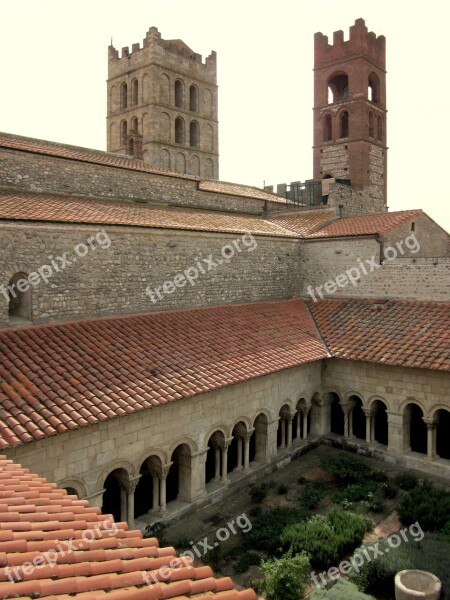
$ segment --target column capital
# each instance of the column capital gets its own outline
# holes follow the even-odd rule
[[[166,479],[169,473],[170,468],[173,464],[173,462],[171,462],[164,465],[161,465],[157,467],[157,475],[162,481],[162,479]]]
[[[124,486],[127,493],[134,493],[136,490],[138,484],[141,477],[141,475],[138,475],[138,476],[132,479],[127,482],[125,482]]]
[[[362,408],[362,410],[365,416],[368,417],[372,417],[374,415],[376,411],[372,409],[366,408]]]
[[[423,422],[424,422],[429,430],[433,430],[435,429],[437,424],[433,418],[430,418],[422,417]]]

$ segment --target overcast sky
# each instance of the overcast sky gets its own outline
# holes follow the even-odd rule
[[[390,210],[422,208],[441,225],[450,230],[450,196],[448,185],[450,122],[448,115],[449,65],[448,35],[449,3],[445,0],[409,3],[380,0],[119,0],[0,0],[0,131],[106,150],[106,104],[107,48],[112,38],[117,49],[142,41],[149,26],[157,26],[164,39],[181,38],[195,51],[207,56],[213,48],[218,52],[220,179],[259,186],[312,178],[313,34],[320,30],[331,38],[334,30],[343,29],[347,39],[349,26],[359,17],[365,18],[369,30],[387,37],[388,157],[388,203]]]

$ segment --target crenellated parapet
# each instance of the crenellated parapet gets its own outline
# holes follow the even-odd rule
[[[377,36],[374,32],[369,32],[364,20],[361,18],[356,20],[354,25],[350,27],[350,35],[348,40],[344,41],[344,32],[341,30],[333,32],[333,43],[330,44],[327,36],[320,32],[315,34],[314,39],[315,67],[318,68],[329,65],[336,61],[341,62],[347,58],[353,58],[359,55],[363,55],[371,60],[380,68],[385,69],[386,55],[386,38],[382,35]]]

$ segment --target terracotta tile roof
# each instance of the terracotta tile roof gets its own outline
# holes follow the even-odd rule
[[[21,220],[32,221],[92,223],[106,225],[123,225],[144,227],[239,233],[252,233],[260,235],[283,237],[298,237],[295,233],[283,228],[281,224],[266,221],[258,217],[230,213],[173,207],[157,207],[141,203],[94,199],[76,198],[7,190],[0,190],[0,220]]]
[[[386,233],[396,228],[413,219],[423,215],[423,210],[411,210],[392,212],[366,214],[358,216],[340,218],[330,224],[325,226],[315,233],[311,233],[310,237],[336,237],[360,235],[381,234]]]
[[[275,215],[269,218],[268,221],[279,225],[286,229],[296,233],[301,237],[306,237],[320,229],[332,220],[336,218],[336,213],[334,209],[328,209],[319,208],[305,211],[299,211],[293,214]]]
[[[333,357],[390,365],[448,371],[450,367],[450,302],[430,302],[348,299],[328,299],[315,303],[310,299],[308,303],[321,334]]]
[[[245,197],[258,199],[266,201],[280,203],[286,205],[286,200],[280,196],[252,186],[245,185],[214,180],[203,180],[199,182],[199,188],[200,190]]]
[[[326,357],[327,353],[303,300],[293,300],[173,311],[115,318],[107,318],[41,326],[4,330],[0,332],[0,448],[5,448],[150,408]]]
[[[0,132],[0,147],[16,150],[46,155],[102,165],[121,168],[184,179],[188,179],[199,182],[198,186],[200,190],[222,193],[275,202],[286,203],[282,198],[255,187],[212,180],[199,180],[198,177],[172,172],[166,169],[156,167],[142,161],[133,159],[123,155],[91,149],[31,138]]]
[[[128,169],[156,174],[166,175],[179,178],[196,180],[197,178],[187,175],[171,172],[165,169],[152,166],[142,161],[129,158],[125,155],[104,152],[99,150],[90,149],[37,139],[14,135],[0,132],[0,147],[16,150],[23,151],[86,162],[103,165]]]
[[[215,578],[209,566],[195,567],[189,557],[177,558],[173,547],[160,548],[155,538],[144,539],[140,531],[129,530],[127,523],[115,523],[110,515],[102,515],[99,508],[90,508],[86,500],[79,500],[50,483],[0,455],[0,599],[15,598],[25,599],[42,598],[49,600],[68,600],[73,597],[88,600],[157,600],[192,597],[205,599],[215,597],[219,600],[256,600],[256,595],[252,589],[238,591],[229,577]]]

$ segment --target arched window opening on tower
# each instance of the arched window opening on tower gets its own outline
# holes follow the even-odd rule
[[[13,275],[10,280],[8,286],[8,294],[9,298],[8,313],[10,321],[31,321],[32,311],[32,307],[31,286],[28,280],[28,275],[22,272],[18,272]]]
[[[347,138],[349,135],[349,115],[348,111],[344,110],[341,114],[340,117],[340,138]]]
[[[175,106],[179,108],[183,108],[183,95],[184,89],[183,91],[184,86],[182,81],[180,80],[176,80],[175,83]]]
[[[342,101],[348,99],[349,95],[348,86],[348,76],[345,74],[338,74],[331,78],[328,82],[328,103],[334,103]]]
[[[138,118],[136,117],[134,117],[131,122],[131,129],[133,133],[139,133],[139,129]]]
[[[134,79],[132,83],[132,105],[134,105],[134,106],[138,104],[138,98],[139,94],[138,93],[139,89],[138,80],[136,79]]]
[[[120,103],[121,109],[126,109],[128,105],[128,87],[126,83],[122,83],[120,90]]]
[[[332,118],[330,114],[326,114],[324,118],[323,125],[323,141],[332,141]]]
[[[368,124],[369,132],[368,130],[369,137],[373,138],[374,136],[374,129],[375,131],[374,124],[374,115],[372,111],[370,111],[369,114],[369,126]]]
[[[379,116],[377,122],[377,139],[380,141],[384,140],[383,139],[383,121],[381,116]]]
[[[190,87],[189,92],[189,107],[190,111],[194,112],[198,112],[198,89],[196,85],[192,84]]]
[[[185,142],[185,131],[184,122],[182,118],[181,117],[177,117],[175,121],[175,143],[184,144]]]
[[[198,147],[199,145],[199,126],[197,122],[193,120],[190,124],[190,146],[194,147]]]
[[[123,120],[121,124],[121,146],[126,146],[127,142],[128,134],[128,128],[127,121]]]
[[[379,79],[377,75],[373,73],[369,75],[368,82],[368,100],[372,102],[378,102],[379,100]]]

